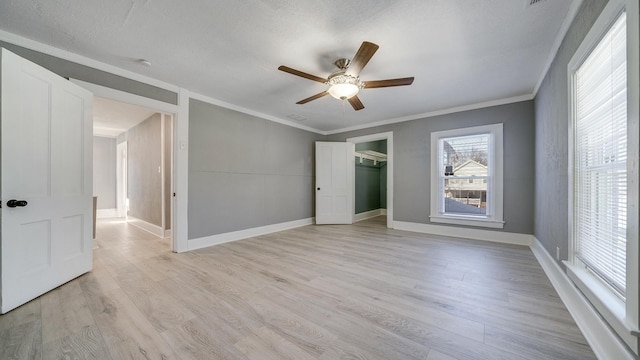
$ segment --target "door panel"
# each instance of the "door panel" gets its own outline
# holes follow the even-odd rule
[[[12,174],[16,181],[1,185],[8,187],[7,192],[14,193],[19,190],[24,196],[35,197],[47,196],[49,192],[49,175],[46,169],[50,168],[49,145],[49,122],[40,120],[49,117],[50,88],[48,83],[30,73],[24,73],[23,81],[20,85],[22,93],[28,92],[33,100],[29,102],[16,99],[13,105],[17,105],[19,113],[13,115],[20,116],[21,121],[3,124],[2,131],[17,134],[27,134],[32,140],[27,142],[17,141],[11,141],[5,145],[3,136],[3,150],[7,149],[13,156],[6,160],[10,162],[9,167],[20,171]],[[3,156],[3,165],[6,158]]]
[[[353,221],[354,191],[351,185],[354,174],[355,163],[354,162],[354,144],[350,143],[328,142],[316,142],[316,224],[351,224]]]
[[[1,158],[0,187],[2,206],[0,210],[1,279],[0,286],[1,301],[0,310],[4,313],[90,270],[92,265],[92,171],[91,167],[92,149],[92,94],[43,68],[17,56],[5,49],[1,49],[1,93],[0,120],[1,131],[0,154]],[[7,201],[12,199],[27,200],[27,206],[8,208]]]
[[[23,253],[27,253],[31,255],[26,257],[18,263],[16,270],[19,274],[27,275],[39,272],[50,266],[50,221],[40,221],[36,222],[21,224],[19,232],[20,238],[24,240],[17,243],[17,251]]]
[[[83,146],[84,132],[84,120],[82,116],[83,106],[83,99],[77,95],[64,91],[56,93],[56,98],[52,100],[57,104],[53,109],[52,124],[52,162],[57,165],[52,169],[52,191],[54,195],[81,195],[84,191],[84,150]]]
[[[55,249],[59,251],[58,257],[64,261],[67,261],[82,255],[84,252],[84,243],[82,235],[83,235],[84,222],[82,216],[77,215],[64,218],[61,220],[60,229],[60,233],[65,235],[59,239],[61,245]]]

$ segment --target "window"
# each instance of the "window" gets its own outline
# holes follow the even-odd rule
[[[503,228],[502,205],[502,124],[491,125],[436,132],[431,133],[431,210],[430,221],[435,222],[497,228]]]
[[[567,262],[567,274],[619,336],[637,355],[638,339],[631,333],[638,330],[638,214],[626,205],[637,203],[638,193],[638,168],[629,159],[638,159],[638,135],[627,129],[637,129],[638,115],[638,51],[637,44],[638,10],[636,1],[611,0],[605,8],[570,62],[568,67],[570,91],[569,192],[569,215],[570,225],[569,258]],[[635,42],[626,41],[628,34],[636,38]],[[631,6],[634,11],[626,12],[626,6]],[[628,77],[627,70],[633,73],[635,77]],[[634,45],[628,48],[627,43]]]
[[[574,254],[576,259],[614,290],[620,297],[624,298],[626,289],[627,161],[626,40],[625,13],[623,13],[574,73],[574,92],[576,108],[573,121],[573,198],[573,228]]]

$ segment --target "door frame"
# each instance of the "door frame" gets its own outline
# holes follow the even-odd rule
[[[171,226],[172,231],[171,252],[183,252],[188,250],[188,220],[187,216],[188,192],[188,150],[187,146],[188,140],[189,116],[189,92],[180,87],[178,95],[178,105],[168,103],[134,94],[102,86],[76,79],[70,78],[70,81],[89,90],[96,96],[150,108],[173,115],[173,137],[172,141],[173,169],[172,184],[173,182],[173,192],[177,195],[172,197]]]
[[[387,140],[387,228],[394,228],[393,211],[393,198],[394,200],[393,191],[394,187],[393,185],[394,181],[393,152],[393,131],[387,132],[374,134],[356,137],[348,138],[347,137],[346,142],[350,142],[354,144],[381,140]],[[351,186],[355,188],[355,177],[354,175]],[[355,190],[354,192],[354,203],[355,205]],[[354,152],[353,156],[355,156]]]
[[[117,155],[116,162],[117,169],[116,170],[116,212],[118,217],[127,217],[127,173],[126,168],[127,164],[126,155],[128,148],[127,141],[125,141],[116,145],[116,151]],[[125,157],[123,161],[123,151]]]

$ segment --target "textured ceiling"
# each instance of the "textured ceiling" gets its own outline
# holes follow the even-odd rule
[[[0,29],[33,40],[188,89],[193,92],[260,113],[324,131],[351,127],[513,97],[532,95],[554,50],[554,43],[573,0],[546,0],[528,8],[528,0],[408,0],[378,1],[362,0],[340,1],[246,0],[242,1],[168,0],[29,0],[1,0],[0,5]],[[325,85],[278,71],[278,65],[286,65],[324,78],[334,70],[333,61],[341,57],[351,58],[364,40],[379,44],[380,48],[361,74],[362,81],[415,76],[415,82],[411,86],[362,90],[359,96],[366,108],[355,113],[348,104],[328,96],[304,105],[295,105],[296,101],[325,90]],[[150,60],[152,67],[145,67],[135,61],[142,58]]]
[[[99,136],[115,137],[150,117],[158,111],[139,106],[133,105],[99,97],[94,97],[93,106],[93,131],[94,135]]]

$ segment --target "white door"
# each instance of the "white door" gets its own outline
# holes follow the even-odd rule
[[[92,263],[92,94],[45,69],[17,56],[5,49],[1,49],[1,109],[0,113],[1,143],[0,190],[1,194],[0,231],[1,259],[0,309],[3,314],[90,270]]]
[[[346,142],[345,143],[335,142],[316,142],[316,224],[349,224],[353,223],[354,206],[354,188],[352,184],[354,173],[355,164],[354,155],[354,144]]]

